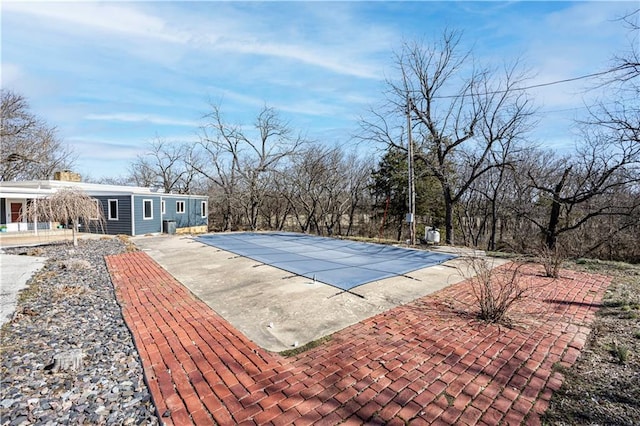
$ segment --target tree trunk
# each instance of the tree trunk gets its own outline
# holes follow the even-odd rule
[[[78,221],[79,219],[78,218],[74,218],[73,221],[72,228],[73,246],[76,247],[78,246]]]
[[[227,199],[225,202],[225,209],[223,215],[223,231],[228,231],[231,229],[232,217],[233,212],[229,201]]]
[[[549,249],[554,250],[557,240],[557,236],[556,231],[559,221],[561,206],[558,200],[557,194],[554,194],[554,198],[552,204],[549,222],[546,234],[546,244]]]
[[[554,187],[552,204],[548,226],[546,232],[546,244],[548,248],[552,250],[555,248],[557,241],[557,227],[560,219],[561,205],[561,201],[560,196],[570,172],[571,172],[573,166],[569,166],[564,171],[560,182]]]
[[[495,198],[493,198],[491,205],[492,209],[491,210],[491,227],[489,241],[488,246],[488,250],[492,251],[495,250],[496,243],[497,223],[497,208]]]
[[[449,195],[450,194],[445,194],[445,241],[447,245],[453,245],[454,243],[453,215],[453,203]]]
[[[251,203],[250,212],[250,226],[252,231],[256,231],[258,227],[257,226],[259,209],[258,208],[258,201],[254,199]]]

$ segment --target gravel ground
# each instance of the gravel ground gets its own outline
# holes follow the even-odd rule
[[[130,333],[124,322],[104,260],[105,255],[121,253],[126,249],[125,244],[116,237],[97,240],[81,240],[76,248],[69,243],[51,245],[34,248],[6,249],[5,253],[44,256],[49,258],[45,267],[30,280],[28,288],[21,293],[14,318],[2,328],[0,347],[1,360],[0,413],[0,425],[45,425],[64,424],[155,425],[159,423],[144,380],[142,367]]]

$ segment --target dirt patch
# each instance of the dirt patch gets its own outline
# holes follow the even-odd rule
[[[589,261],[578,261],[570,267],[583,271],[610,275],[614,277],[611,285],[605,294],[601,307],[593,324],[593,329],[586,346],[576,364],[571,369],[559,371],[566,377],[560,390],[554,394],[549,407],[543,418],[544,424],[565,425],[606,424],[611,425],[640,425],[640,266],[609,262]]]

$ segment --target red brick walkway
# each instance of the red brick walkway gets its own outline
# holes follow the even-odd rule
[[[514,328],[485,324],[466,314],[472,301],[469,282],[460,283],[406,305],[389,310],[334,334],[329,342],[293,358],[284,358],[259,348],[192,294],[142,251],[107,257],[107,262],[126,321],[131,329],[143,363],[145,375],[161,419],[168,425],[251,424],[406,424],[539,424],[553,392],[559,388],[563,379],[553,364],[572,365],[585,344],[595,312],[610,279],[606,277],[563,271],[563,278],[554,281],[537,276],[531,270],[527,277],[533,289],[532,296],[516,306],[513,312]]]

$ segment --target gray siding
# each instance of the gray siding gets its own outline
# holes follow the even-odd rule
[[[208,202],[206,197],[175,197],[155,194],[153,195],[134,195],[133,215],[130,195],[110,196],[93,196],[101,202],[105,223],[104,233],[114,235],[121,234],[132,235],[132,221],[135,215],[135,235],[143,235],[147,233],[156,233],[163,232],[163,220],[175,220],[177,228],[206,225],[209,221],[201,216],[201,201]],[[148,220],[143,219],[143,200],[153,200],[153,218]],[[118,220],[109,220],[109,200],[118,199]],[[185,205],[185,212],[178,214],[176,208],[176,201],[183,201]],[[161,199],[165,200],[165,214],[161,216]],[[91,227],[94,232],[104,232],[99,227]]]
[[[135,235],[143,235],[149,233],[157,233],[162,232],[162,226],[161,207],[160,203],[161,197],[157,195],[134,195],[134,209],[135,231]],[[143,219],[143,204],[144,200],[152,200],[152,207],[153,219]]]
[[[173,197],[164,195],[163,199],[165,200],[165,214],[163,218],[165,220],[175,220],[177,229],[178,228],[207,225],[207,217],[201,217],[201,201],[207,202],[207,198],[194,196],[190,197]],[[176,209],[178,200],[184,202],[185,208],[184,213],[177,213]]]
[[[103,214],[105,219],[104,226],[104,233],[114,235],[122,234],[127,235],[131,235],[132,231],[131,214],[131,197],[127,195],[121,195],[119,196],[92,196],[101,202]],[[109,220],[109,214],[108,207],[109,200],[118,200],[118,220]],[[96,229],[95,232],[103,232],[99,229]]]

